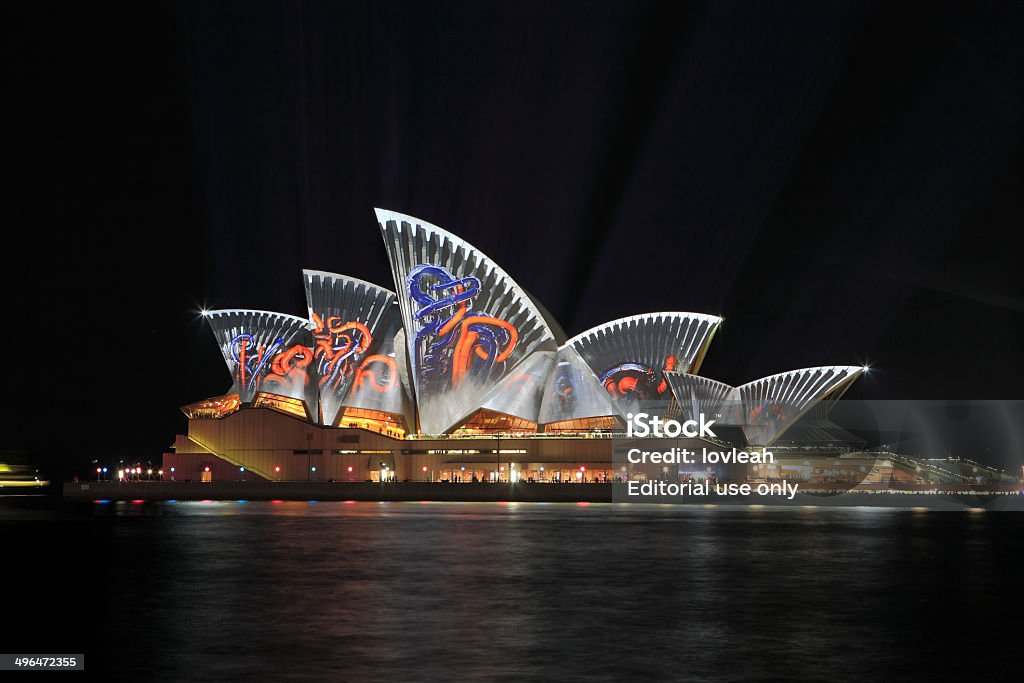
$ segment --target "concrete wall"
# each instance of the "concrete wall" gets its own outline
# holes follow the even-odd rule
[[[164,481],[194,481],[199,482],[203,480],[205,470],[209,468],[208,476],[213,482],[248,480],[258,480],[263,479],[259,475],[250,471],[240,472],[238,466],[208,452],[199,452],[165,454],[162,467]]]
[[[167,473],[171,466],[198,475],[211,453],[227,460],[231,467],[212,471],[214,481],[238,480],[238,466],[243,465],[255,475],[278,481],[306,481],[310,480],[365,481],[379,475],[383,465],[399,480],[422,481],[438,480],[441,472],[464,466],[469,470],[497,470],[499,458],[494,451],[501,447],[500,463],[505,467],[515,462],[521,471],[530,465],[561,463],[569,470],[584,466],[588,472],[610,467],[612,444],[611,439],[480,438],[400,440],[365,429],[324,427],[267,409],[246,408],[222,419],[193,419],[189,421],[189,436],[177,436],[174,453],[165,454],[163,468]],[[452,454],[453,450],[478,451],[462,455]]]

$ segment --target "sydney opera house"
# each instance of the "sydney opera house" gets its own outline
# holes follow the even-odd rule
[[[612,320],[568,339],[547,311],[497,264],[459,237],[419,219],[386,210],[375,211],[394,277],[395,291],[340,274],[304,270],[307,317],[257,310],[204,311],[233,381],[227,393],[182,407],[189,425],[164,458],[164,474],[179,480],[337,480],[608,482],[622,475],[612,463],[613,437],[625,431],[625,416],[643,406],[655,406],[667,416],[690,419],[700,412],[716,417],[717,445],[798,453],[792,464],[807,477],[820,469],[817,456],[848,452],[857,438],[828,421],[828,410],[865,369],[856,365],[795,369],[734,387],[698,374],[722,318],[688,311],[648,313]],[[715,471],[718,477],[789,476],[783,463],[773,471]]]

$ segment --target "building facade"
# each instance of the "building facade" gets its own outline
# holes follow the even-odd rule
[[[172,453],[165,454],[164,471],[177,479],[263,478],[268,479],[479,481],[611,481],[623,475],[612,466],[613,439],[624,432],[628,414],[654,404],[666,416],[690,419],[701,413],[713,417],[725,432],[715,445],[765,449],[816,409],[816,422],[827,422],[827,410],[865,369],[857,366],[831,366],[794,370],[733,387],[698,374],[722,318],[701,313],[655,312],[610,321],[568,339],[544,308],[495,263],[470,244],[443,229],[408,215],[377,209],[376,215],[394,278],[394,291],[339,274],[304,270],[307,317],[255,310],[204,311],[233,382],[227,393],[185,406],[189,433],[177,436]],[[745,470],[713,473],[731,479],[759,474]]]

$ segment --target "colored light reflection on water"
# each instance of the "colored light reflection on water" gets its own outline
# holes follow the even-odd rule
[[[508,680],[632,680],[640,670],[653,680],[743,678],[845,680],[852,670],[865,679],[913,679],[921,657],[907,657],[904,636],[909,628],[931,645],[915,652],[968,681],[977,678],[979,661],[945,655],[958,647],[985,653],[985,666],[1011,672],[1018,651],[1010,647],[1017,632],[997,628],[992,609],[1020,613],[1024,598],[1006,561],[1024,556],[1024,520],[1019,515],[927,512],[886,508],[862,515],[848,508],[768,508],[556,503],[407,503],[383,507],[349,501],[313,506],[291,501],[287,507],[262,501],[211,506],[192,501],[104,504],[49,513],[31,512],[32,524],[12,523],[3,528],[12,547],[25,547],[42,533],[61,542],[40,545],[7,568],[26,604],[61,617],[20,622],[26,640],[40,641],[55,634],[131,671],[146,671],[146,681],[275,679],[408,681],[415,680],[492,679],[497,666]],[[51,590],[52,568],[72,557],[89,557],[75,567],[76,582],[102,587],[116,568],[129,567],[148,581],[119,581],[117,599],[102,602],[103,619],[90,610],[65,610],[66,592]],[[543,654],[551,644],[586,642],[598,633],[626,633],[651,626],[657,650],[621,646],[614,657],[576,658]],[[198,668],[196,652],[217,652],[221,667],[211,676]],[[495,649],[493,631],[479,627],[481,613],[511,634]],[[764,628],[770,606],[780,608],[790,631]],[[766,603],[750,569],[759,577],[787,577],[773,584]],[[259,595],[260,619],[236,618]],[[809,639],[816,652],[847,652],[845,657],[807,656]],[[460,648],[437,648],[438,633],[460,644]],[[686,590],[665,590],[666,575]],[[993,628],[950,629],[961,622]],[[250,568],[243,576],[227,575],[236,567]],[[395,660],[395,642],[409,652]],[[327,634],[331,637],[296,637],[296,633]],[[343,666],[333,666],[344,647]],[[900,590],[877,590],[894,582]]]

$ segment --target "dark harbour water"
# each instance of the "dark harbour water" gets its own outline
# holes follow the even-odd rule
[[[86,652],[86,670],[118,679],[149,681],[212,681],[317,680],[362,681],[902,680],[909,679],[1019,680],[1024,667],[1024,569],[1024,515],[1013,513],[931,512],[902,510],[465,503],[126,503],[71,506],[25,499],[0,499],[5,629],[3,652]]]

